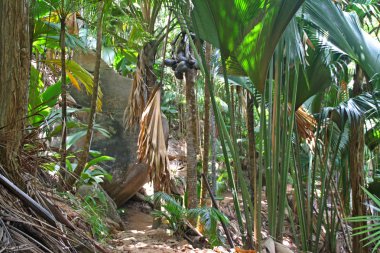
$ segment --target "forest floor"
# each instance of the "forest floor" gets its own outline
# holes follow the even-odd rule
[[[187,240],[176,237],[170,230],[162,228],[152,229],[153,217],[149,214],[150,209],[144,202],[130,200],[125,207],[126,212],[122,216],[122,218],[125,223],[125,230],[116,233],[110,243],[114,248],[115,252],[138,253],[138,252],[149,253],[166,253],[189,252],[216,252],[210,249],[198,249],[193,247]]]
[[[113,252],[120,252],[135,253],[139,252],[148,253],[166,253],[189,252],[235,252],[234,248],[229,251],[222,247],[218,247],[213,249],[195,248],[186,239],[175,236],[170,230],[162,228],[152,229],[153,219],[150,213],[152,210],[148,204],[133,198],[124,207],[124,212],[121,217],[125,224],[125,230],[114,234],[109,242],[113,247]],[[170,168],[180,183],[175,190],[180,194],[184,192],[186,177],[186,146],[184,141],[169,139],[168,153],[170,162]],[[235,243],[241,244],[240,234],[237,220],[235,219],[236,215],[234,209],[232,194],[226,190],[222,195],[223,197],[217,201],[220,209],[230,220],[230,232],[233,236]],[[262,222],[263,226],[262,235],[264,239],[268,236],[267,220],[267,207],[265,194],[263,191],[262,212]],[[284,240],[282,244],[297,253],[297,248],[291,238],[290,224],[286,220],[287,228],[284,232]],[[149,187],[144,187],[147,195],[151,194]],[[241,200],[240,193],[238,198]]]
[[[193,252],[195,253],[200,252],[204,253],[213,252],[229,252],[221,247],[214,250],[202,248],[194,248],[186,239],[173,235],[172,231],[164,228],[152,229],[153,218],[150,213],[152,210],[148,204],[134,198],[131,198],[123,208],[124,212],[121,217],[125,225],[124,231],[115,232],[112,237],[108,242],[113,248],[112,252],[120,252],[135,253],[139,252],[146,253],[162,253]],[[179,194],[184,193],[186,170],[185,153],[186,155],[186,142],[170,139],[169,144],[168,153],[170,161],[170,167],[171,171],[175,172],[176,177],[182,178],[182,184],[178,185],[177,190]],[[144,188],[148,196],[152,193],[148,183]]]

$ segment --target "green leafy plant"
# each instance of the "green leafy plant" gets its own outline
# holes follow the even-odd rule
[[[95,191],[90,195],[85,196],[82,203],[83,207],[83,214],[86,220],[91,226],[92,235],[99,240],[106,239],[109,234],[109,229],[107,225],[104,221],[105,221],[105,214],[108,206],[107,201],[105,194],[102,190],[95,188]]]
[[[189,224],[189,220],[196,220],[199,216],[199,221],[204,228],[205,234],[208,238],[211,245],[213,246],[220,245],[224,241],[218,231],[218,222],[223,222],[228,225],[229,221],[228,218],[222,213],[218,210],[212,207],[204,207],[191,209],[187,209],[181,205],[178,201],[168,194],[161,192],[157,192],[152,197],[154,202],[160,201],[162,204],[162,210],[155,210],[151,213],[156,217],[163,218],[167,221],[170,228],[177,234],[184,234],[186,230],[186,224]]]
[[[368,204],[368,206],[377,214],[363,216],[353,217],[347,218],[347,221],[352,222],[366,222],[366,225],[355,228],[354,227],[354,231],[358,231],[352,235],[355,236],[364,234],[368,236],[362,239],[367,243],[363,246],[367,246],[373,244],[375,245],[372,249],[372,252],[377,252],[377,250],[380,246],[380,215],[379,217],[380,209],[380,199],[371,193],[366,189],[363,186],[362,189],[373,202],[376,205]]]
[[[89,161],[88,161],[83,172],[82,171],[81,176],[80,183],[91,185],[100,183],[104,181],[104,179],[111,181],[113,176],[109,173],[99,165],[99,163],[107,161],[113,161],[116,159],[114,158],[109,156],[101,155],[101,153],[97,151],[90,151],[90,156],[93,158]]]
[[[107,199],[105,195],[104,191],[95,186],[94,186],[92,191],[91,191],[81,198],[75,196],[69,192],[61,193],[70,203],[75,210],[79,211],[84,220],[90,227],[92,236],[98,240],[101,241],[107,238],[109,234],[109,228],[105,222],[106,214],[108,207]]]
[[[115,159],[109,156],[103,155],[100,152],[91,150],[90,153],[91,159],[87,163],[84,170],[81,174],[80,178],[79,185],[85,184],[86,185],[93,185],[101,183],[105,180],[112,181],[112,175],[105,170],[101,165],[102,162],[110,161],[114,161]],[[59,171],[59,161],[60,157],[59,153],[53,153],[52,158],[56,161],[42,164],[41,167],[46,170],[54,174]],[[66,164],[68,172],[72,173],[76,169],[78,157],[74,154],[69,154],[66,158]]]

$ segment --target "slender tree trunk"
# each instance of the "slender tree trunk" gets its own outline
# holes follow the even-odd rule
[[[237,137],[236,134],[237,130],[236,129],[235,118],[236,120],[235,113],[235,103],[234,86],[232,86],[230,87],[231,107],[231,119],[230,136],[234,136],[235,134],[235,138]],[[234,174],[236,185],[238,185],[238,172],[236,168],[235,167]]]
[[[63,177],[66,176],[66,150],[67,128],[67,96],[66,73],[66,55],[65,38],[66,16],[62,14],[60,18],[61,26],[60,38],[61,56],[61,88],[62,110],[62,114],[61,118],[62,124],[61,145],[60,149],[61,159],[61,170],[63,171],[62,176],[62,179],[64,179]],[[62,9],[63,11],[63,6]]]
[[[99,1],[98,6],[97,29],[96,59],[95,63],[94,78],[94,85],[92,97],[91,101],[91,105],[87,131],[85,143],[77,166],[74,172],[74,178],[72,175],[67,182],[69,189],[73,186],[77,178],[79,178],[84,169],[87,162],[93,134],[93,128],[95,121],[96,112],[98,95],[99,88],[100,66],[101,55],[102,45],[102,26],[103,22],[102,21],[103,17],[104,1]]]
[[[364,193],[360,187],[364,185],[364,119],[360,119],[356,124],[351,127],[350,134],[350,155],[349,159],[350,167],[350,177],[352,192],[352,216],[362,216],[366,215],[365,198]],[[359,95],[362,91],[362,84],[364,77],[362,70],[357,65],[356,72],[354,79],[353,94],[355,96]],[[353,252],[358,253],[363,253],[368,252],[368,248],[363,247],[364,244],[362,240],[367,234],[361,234],[363,235],[353,236]],[[353,228],[359,227],[365,225],[365,223],[353,223]]]
[[[212,189],[212,193],[215,197],[216,195],[216,191],[217,185],[216,187],[217,182],[216,177],[217,179],[216,170],[216,133],[215,118],[214,113],[212,108],[211,107],[210,113],[211,129],[210,133],[211,137],[211,175]]]
[[[203,173],[206,179],[208,176],[208,172],[209,154],[210,132],[210,94],[207,83],[206,83],[205,82],[204,95],[204,135],[203,158],[203,163],[202,161]],[[206,183],[204,179],[202,180],[201,195],[201,199],[200,206],[205,206],[207,192]],[[210,64],[211,52],[211,46],[208,42],[206,45],[206,60],[208,64],[208,68],[210,69],[209,64]],[[206,77],[206,82],[207,82],[207,78]]]
[[[250,182],[253,200],[252,203],[254,203],[254,212],[253,216],[254,232],[254,240],[256,243],[256,248],[258,247],[258,243],[261,231],[259,222],[258,215],[260,215],[260,210],[257,210],[258,206],[257,201],[261,199],[257,196],[262,193],[257,191],[257,178],[258,180],[256,161],[256,151],[255,134],[254,130],[255,126],[254,117],[254,99],[252,95],[247,91],[247,119],[248,141],[248,152],[249,162],[250,178]]]
[[[189,69],[185,72],[186,84],[186,103],[187,111],[186,109],[187,124],[186,128],[187,156],[187,192],[188,196],[187,201],[187,208],[196,208],[198,204],[197,191],[197,153],[196,120],[196,113],[195,94],[194,90],[196,75],[197,74],[195,69]]]
[[[19,175],[19,157],[23,136],[23,132],[25,120],[27,113],[29,71],[30,63],[30,48],[28,11],[29,1],[23,0],[13,0],[11,1],[0,1],[0,33],[2,37],[0,40],[0,165],[4,165],[4,169],[15,182],[21,185],[22,181]]]

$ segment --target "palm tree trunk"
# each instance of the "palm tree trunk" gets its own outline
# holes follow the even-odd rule
[[[195,69],[188,69],[185,74],[186,82],[186,103],[187,111],[186,109],[187,125],[186,133],[187,153],[187,192],[188,196],[187,201],[187,208],[196,208],[198,204],[197,191],[197,152],[196,119],[197,112],[196,108],[195,99],[195,94],[194,90],[196,75],[197,74]]]
[[[260,215],[260,210],[257,210],[258,206],[256,203],[260,199],[258,195],[262,193],[257,191],[258,187],[257,186],[257,177],[256,154],[255,132],[254,131],[255,126],[254,117],[254,100],[252,94],[247,92],[247,119],[248,141],[248,152],[249,162],[250,178],[250,182],[253,200],[254,206],[253,222],[254,224],[254,242],[258,242],[261,231],[260,226],[258,222],[258,215]],[[256,247],[258,246],[256,243]]]
[[[4,165],[4,172],[8,173],[10,178],[18,184],[23,183],[19,176],[19,156],[22,142],[25,119],[27,112],[27,94],[29,77],[30,55],[29,27],[28,22],[29,1],[23,0],[13,0],[11,1],[0,1],[0,32],[3,36],[0,40],[0,134],[0,165]]]
[[[358,122],[351,127],[350,136],[350,155],[349,159],[350,167],[350,177],[352,192],[352,216],[362,216],[366,215],[365,198],[364,193],[361,189],[361,186],[364,186],[364,120],[360,118],[359,122]],[[353,96],[359,95],[362,91],[362,84],[364,76],[363,72],[357,65],[356,72],[354,79],[353,92]],[[353,252],[357,253],[361,253],[368,252],[368,248],[363,247],[364,244],[361,240],[366,237],[366,234],[361,234],[363,235],[353,236]],[[354,228],[366,225],[363,223],[353,223],[353,228]]]
[[[204,95],[204,137],[203,156],[203,160],[202,165],[203,169],[203,173],[207,179],[208,174],[209,151],[210,135],[210,94],[207,83],[206,83],[205,82]],[[206,185],[207,181],[206,183],[204,179],[202,180],[201,193],[201,199],[200,206],[205,206],[207,192]],[[206,45],[206,60],[208,64],[210,64],[211,52],[211,46],[208,42]],[[207,78],[206,77],[206,82],[207,82]]]
[[[234,90],[234,86],[231,86],[230,88],[231,106],[231,119],[230,136],[234,136],[235,138],[237,137],[236,133],[237,131],[235,121],[236,117],[235,116],[235,101]],[[238,171],[235,167],[234,173],[235,181],[237,185],[239,184],[238,179]]]
[[[216,131],[215,118],[214,113],[212,108],[211,107],[210,113],[211,129],[210,133],[211,137],[211,175],[212,189],[212,193],[215,197],[216,193],[217,176],[216,173]]]
[[[67,181],[67,185],[69,189],[73,186],[76,181],[80,176],[84,169],[85,165],[87,162],[89,152],[93,134],[93,128],[95,121],[98,94],[99,88],[100,66],[101,55],[102,45],[102,27],[103,21],[102,23],[104,5],[104,1],[99,1],[98,9],[97,28],[97,36],[96,53],[96,57],[94,75],[94,86],[92,95],[90,112],[87,131],[85,143],[77,166],[74,172],[74,176],[69,177],[69,180]]]
[[[147,98],[149,98],[151,92],[155,86],[157,80],[157,76],[154,74],[153,67],[155,62],[155,58],[157,51],[158,45],[156,41],[152,41],[148,43],[147,43],[141,51],[141,58],[140,66],[145,74],[145,82],[147,86],[148,90]]]
[[[61,88],[62,110],[62,114],[61,118],[62,124],[61,147],[60,146],[61,162],[62,178],[62,180],[65,175],[66,171],[66,150],[67,128],[67,99],[66,76],[66,55],[65,38],[66,16],[60,17],[61,27],[60,36],[61,58]],[[61,4],[63,5],[63,0]],[[63,6],[62,8],[63,11]]]

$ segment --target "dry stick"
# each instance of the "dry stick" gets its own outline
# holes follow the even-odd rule
[[[211,189],[207,179],[205,175],[202,173],[201,175],[205,183],[205,185],[207,189],[209,192],[213,205],[213,207],[217,210],[219,210],[217,203],[211,191]],[[220,219],[220,221],[225,232],[226,236],[231,248],[234,248],[234,244],[232,240],[231,236],[228,230],[226,225],[222,219]]]
[[[62,131],[60,152],[61,154],[61,170],[63,170],[63,176],[66,172],[66,167],[67,145],[66,141],[67,137],[67,98],[66,75],[66,61],[65,28],[66,24],[65,22],[66,18],[66,14],[62,13],[60,18],[61,26],[60,38],[61,54],[61,87],[62,109],[62,117],[61,115],[62,123]],[[64,10],[62,5],[62,12]],[[62,177],[62,183],[64,180]]]
[[[55,218],[48,210],[43,207],[33,199],[15,185],[9,180],[1,174],[0,175],[0,184],[4,185],[5,187],[20,199],[28,206],[33,210],[36,212],[43,218],[51,225],[55,227],[57,226],[56,223],[57,222]]]

